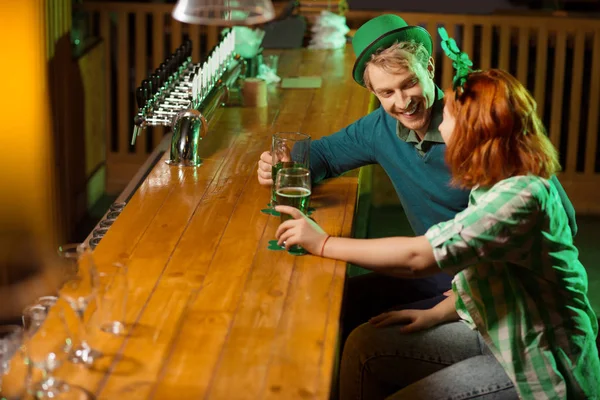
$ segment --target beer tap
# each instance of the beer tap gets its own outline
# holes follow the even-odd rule
[[[197,84],[198,80],[198,76],[194,76],[192,80],[192,107],[195,108],[198,100],[198,86]]]
[[[223,37],[219,44],[213,48],[203,63],[193,64],[192,59],[192,41],[186,40],[165,59],[153,73],[136,89],[135,94],[138,110],[134,119],[134,129],[132,139],[132,146],[144,127],[162,125],[172,127],[173,134],[171,146],[170,163],[176,165],[200,165],[200,159],[197,150],[199,141],[208,131],[208,119],[213,113],[226,99],[229,88],[235,85],[243,66],[233,54],[235,38],[232,31]]]
[[[200,101],[204,100],[206,96],[206,81],[205,83],[206,76],[206,72],[204,68],[199,69],[199,86],[200,90],[199,91]]]
[[[202,69],[202,75],[203,81],[202,79],[203,93],[203,98],[204,98],[208,95],[209,89],[208,79],[209,75],[209,68],[207,63],[205,62]]]
[[[161,112],[157,110],[153,110],[154,106],[153,99],[154,90],[151,80],[143,80],[142,85],[136,89],[136,100],[139,110],[134,119],[134,131],[132,137],[131,145],[135,144],[137,138],[146,125],[169,125],[171,115],[167,118],[160,118],[153,115],[156,113],[160,114]]]
[[[135,93],[136,97],[136,101],[138,106],[138,112],[134,119],[134,129],[132,137],[131,145],[134,145],[138,136],[140,132],[143,128],[145,124],[146,98],[145,90],[142,86],[137,88]]]

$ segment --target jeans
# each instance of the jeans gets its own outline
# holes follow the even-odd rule
[[[411,400],[438,399],[454,400],[459,399],[482,399],[491,400],[518,399],[517,393],[511,381],[502,367],[488,349],[478,332],[470,329],[463,322],[453,322],[434,327],[424,331],[408,334],[398,333],[398,324],[382,328],[376,328],[367,322],[353,331],[348,338],[343,352],[340,375],[340,400],[352,399],[371,400],[385,399],[394,400],[407,399]]]

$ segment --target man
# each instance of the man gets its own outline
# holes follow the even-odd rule
[[[443,93],[434,83],[434,68],[431,37],[425,29],[417,26],[410,26],[399,16],[386,14],[379,16],[367,22],[357,30],[352,43],[357,58],[352,72],[355,81],[369,90],[377,97],[381,107],[334,134],[312,142],[310,167],[314,182],[337,176],[352,169],[371,164],[380,164],[391,179],[409,222],[416,235],[422,235],[434,224],[452,219],[456,213],[466,208],[468,201],[468,192],[450,186],[450,173],[444,159],[445,145],[438,128],[442,119]],[[443,298],[443,293],[451,288],[451,276],[442,273],[430,278],[407,280],[371,273],[348,279],[342,337],[346,337],[354,327],[393,307],[418,302],[420,307],[431,307]],[[264,152],[258,163],[258,181],[264,185],[272,185],[270,152]],[[577,229],[572,205],[558,181],[553,177],[561,195],[563,204],[568,214],[573,236]]]

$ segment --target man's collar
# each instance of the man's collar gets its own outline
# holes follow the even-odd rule
[[[443,109],[444,105],[443,100],[444,92],[436,86],[436,98],[432,106],[430,121],[429,126],[423,141],[426,141],[438,143],[445,143],[438,128],[442,121],[443,117]],[[402,140],[406,142],[418,142],[415,131],[411,135],[411,130],[405,127],[397,120],[397,136]]]

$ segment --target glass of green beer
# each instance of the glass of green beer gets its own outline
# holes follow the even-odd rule
[[[277,204],[290,206],[299,209],[302,213],[306,214],[309,206],[311,193],[311,178],[309,168],[293,167],[291,168],[283,168],[279,170],[276,176],[274,187],[275,188]],[[281,213],[280,218],[282,223],[287,220],[292,218],[289,214]],[[290,251],[295,252],[303,252],[302,246],[291,246]]]
[[[309,135],[298,132],[277,132],[272,137],[272,145],[271,149],[272,161],[272,176],[274,183],[279,170],[283,168],[309,168],[310,142],[311,139]],[[277,206],[277,201],[275,185],[273,185],[271,199],[271,207]]]

